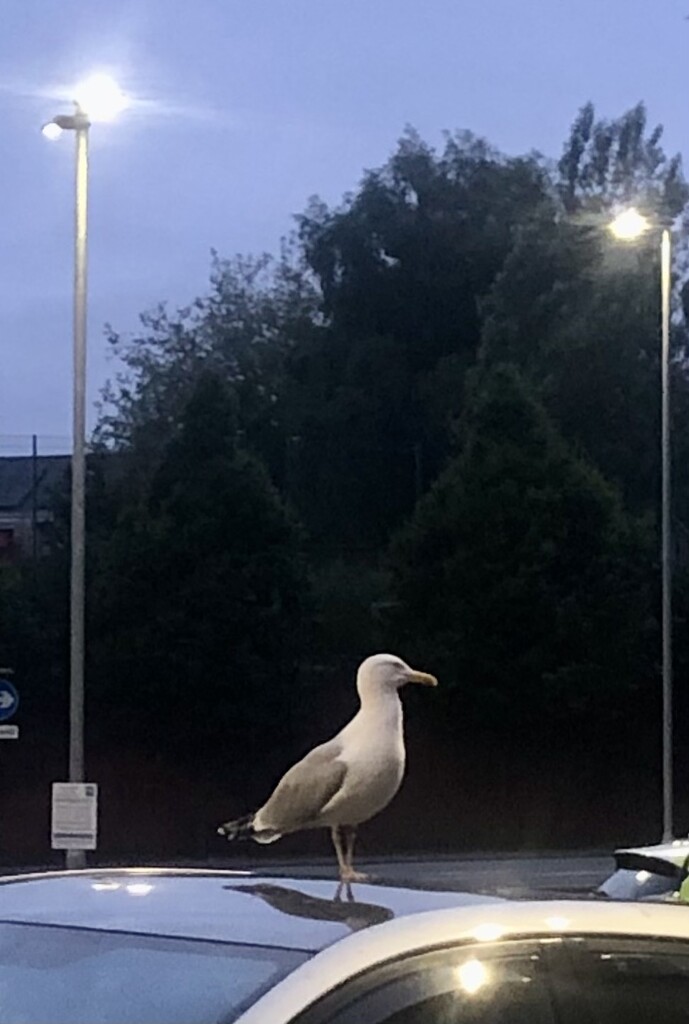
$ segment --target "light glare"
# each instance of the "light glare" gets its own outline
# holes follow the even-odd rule
[[[119,114],[129,105],[129,101],[112,78],[105,74],[96,74],[83,82],[75,89],[74,99],[91,121],[106,121],[114,119]]]
[[[474,959],[464,962],[457,970],[457,974],[459,982],[463,990],[469,994],[472,995],[487,983],[488,979],[488,973],[484,965],[478,959]]]
[[[134,883],[126,885],[126,890],[129,894],[139,896],[144,896],[150,893],[154,887],[152,884],[146,883]]]
[[[633,240],[638,238],[650,229],[650,224],[648,219],[644,216],[635,208],[631,208],[617,215],[610,225],[610,229],[614,236],[621,240]]]
[[[567,917],[554,915],[546,918],[546,924],[551,930],[560,931],[567,929],[570,923]]]
[[[498,924],[487,922],[478,926],[473,933],[473,937],[479,941],[485,941],[490,942],[501,938],[504,933],[504,928]]]

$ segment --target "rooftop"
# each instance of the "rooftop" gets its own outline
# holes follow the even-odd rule
[[[70,463],[70,455],[54,455],[50,456],[37,456],[34,463],[33,456],[0,457],[0,511],[20,511],[31,507],[33,499],[34,471],[36,475],[36,502],[42,508],[50,504],[53,492],[64,482]]]

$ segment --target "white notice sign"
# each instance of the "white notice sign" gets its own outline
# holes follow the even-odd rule
[[[19,733],[19,727],[16,725],[0,725],[0,739],[18,739]]]
[[[51,843],[52,849],[95,850],[97,845],[97,785],[90,783],[53,783],[52,793]]]

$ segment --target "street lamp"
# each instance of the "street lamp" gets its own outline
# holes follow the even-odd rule
[[[661,488],[661,561],[662,583],[662,696],[663,710],[662,725],[663,834],[663,842],[673,839],[673,727],[672,702],[672,594],[670,452],[670,345],[671,249],[671,235],[669,227],[664,227],[661,234]],[[619,214],[610,225],[611,232],[620,240],[635,240],[652,228],[651,222],[634,208]]]
[[[73,352],[73,423],[71,520],[70,620],[69,779],[71,783],[85,782],[84,765],[84,648],[85,624],[85,490],[87,255],[88,163],[89,128],[92,121],[109,120],[127,106],[127,101],[113,80],[105,75],[95,75],[75,88],[74,113],[57,115],[41,129],[47,138],[55,140],[66,130],[74,131],[76,142]],[[85,862],[84,850],[67,850],[67,867],[82,867]]]

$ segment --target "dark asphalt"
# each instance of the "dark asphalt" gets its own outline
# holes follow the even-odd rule
[[[457,856],[364,859],[356,864],[357,869],[368,873],[372,880],[385,884],[418,886],[426,888],[479,892],[511,897],[542,896],[546,898],[562,893],[582,894],[596,887],[614,870],[613,856],[602,853],[578,853],[569,855],[558,854]],[[335,862],[327,860],[306,861],[300,860],[277,860],[253,857],[213,866],[252,870],[256,873],[294,877],[335,878]]]
[[[613,855],[602,852],[564,853],[395,856],[357,859],[355,867],[369,875],[371,881],[382,884],[444,890],[477,892],[512,898],[540,897],[545,898],[585,894],[596,888],[614,869]],[[98,858],[88,858],[92,867],[160,866],[201,869],[248,870],[257,875],[274,877],[336,879],[335,857],[312,859],[294,857],[282,859],[258,854],[246,857],[214,858],[207,861],[141,861],[137,859],[116,863],[99,863]],[[37,871],[63,870],[62,862],[49,865],[8,865],[0,868],[0,875]]]

